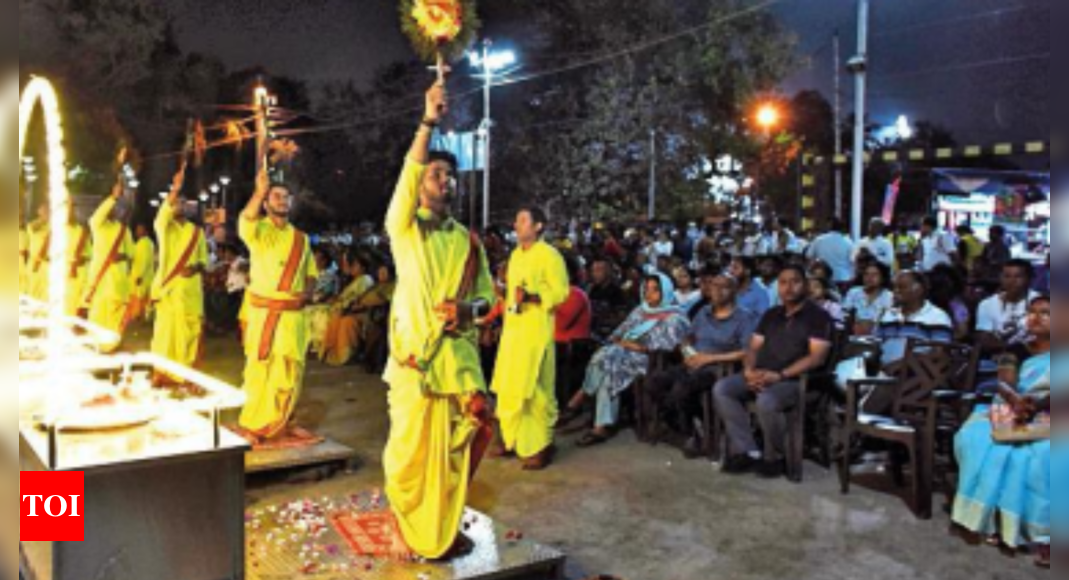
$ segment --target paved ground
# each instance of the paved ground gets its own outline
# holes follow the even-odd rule
[[[626,580],[790,579],[795,580],[1018,580],[1050,576],[1033,567],[1029,558],[1005,556],[995,549],[971,547],[948,535],[949,520],[941,514],[932,522],[917,522],[900,499],[859,488],[849,497],[840,496],[834,475],[810,465],[804,485],[724,477],[709,462],[686,462],[671,448],[653,448],[636,443],[628,432],[602,448],[580,452],[571,440],[562,441],[558,464],[544,474],[525,474],[513,463],[489,462],[481,472],[472,493],[472,506],[539,541],[558,547],[570,555],[569,579],[576,580],[594,574],[615,574]],[[299,421],[356,449],[359,455],[353,472],[325,482],[267,480],[253,481],[249,502],[284,500],[356,491],[381,486],[381,454],[386,438],[386,386],[356,368],[336,370],[310,364],[306,391],[299,410]],[[212,374],[237,384],[243,362],[237,347],[229,340],[211,340],[205,367]]]

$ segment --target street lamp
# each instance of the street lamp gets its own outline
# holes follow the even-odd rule
[[[232,182],[232,179],[228,176],[223,176],[219,178],[219,182],[222,186],[222,205],[224,212],[228,212],[229,210],[228,188]]]
[[[909,141],[914,137],[915,131],[907,116],[903,115],[897,119],[895,129],[898,136],[901,141]]]
[[[767,104],[760,107],[756,119],[759,126],[765,130],[766,134],[770,134],[773,128],[780,123],[781,113],[775,105]]]
[[[758,108],[755,119],[756,123],[764,131],[765,141],[762,154],[763,158],[772,144],[772,133],[775,127],[780,124],[782,118],[782,114],[779,108],[773,103],[765,103]],[[757,174],[756,187],[750,191],[753,203],[751,209],[755,206],[759,195],[764,184],[764,160],[762,159],[757,165]]]
[[[496,52],[492,51],[493,42],[489,39],[483,40],[481,53],[476,51],[469,52],[469,59],[472,66],[483,71],[481,75],[476,75],[484,78],[484,120],[478,134],[482,137],[484,144],[484,160],[483,227],[484,231],[490,227],[490,189],[491,137],[492,122],[491,111],[491,91],[495,74],[517,64],[517,57],[515,53],[509,50]]]

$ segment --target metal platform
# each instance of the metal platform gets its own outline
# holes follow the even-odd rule
[[[246,454],[245,463],[245,470],[247,474],[254,474],[310,468],[324,468],[332,470],[344,469],[347,463],[356,457],[356,453],[353,449],[328,438],[321,443],[310,447],[291,449],[250,451]]]
[[[342,510],[366,511],[382,508],[381,500],[375,500],[371,493],[345,498],[328,498],[291,504],[260,506],[246,515],[247,553],[247,580],[521,580],[559,580],[563,578],[566,557],[563,553],[522,538],[516,539],[516,533],[500,526],[489,517],[470,509],[465,515],[465,534],[474,542],[475,548],[469,556],[446,563],[417,563],[407,564],[355,556],[338,532],[327,523],[330,514]]]

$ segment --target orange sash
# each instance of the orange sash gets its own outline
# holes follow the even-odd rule
[[[44,242],[33,262],[32,273],[37,274],[43,264],[48,258],[48,254],[51,243],[51,232],[45,236]]]
[[[197,247],[200,240],[201,232],[200,228],[194,226],[194,232],[191,240],[170,274],[165,278],[161,286],[161,290],[167,286],[183,272],[187,267]]]
[[[249,301],[255,307],[267,308],[268,314],[261,336],[258,355],[261,362],[267,360],[271,353],[278,325],[284,312],[290,312],[302,310],[294,301],[278,300]],[[304,258],[305,242],[305,235],[299,231],[295,231],[293,245],[281,279],[278,288],[279,293],[291,293],[301,264]]]
[[[120,249],[128,231],[126,224],[123,224],[119,233],[104,263],[93,282],[91,289],[86,298],[86,303],[91,303],[102,282],[104,277],[117,258]]]
[[[79,263],[84,253],[86,246],[88,243],[90,233],[87,228],[83,228],[78,244],[75,255],[70,267],[69,277],[73,279],[77,277],[77,273],[80,267]]]

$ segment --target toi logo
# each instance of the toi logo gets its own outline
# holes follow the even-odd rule
[[[84,474],[77,472],[20,472],[20,495],[21,499],[20,522],[20,541],[67,542],[84,542]]]

